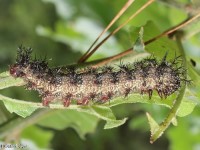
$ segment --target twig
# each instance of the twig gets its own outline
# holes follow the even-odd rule
[[[131,16],[123,23],[116,29],[113,31],[100,42],[93,50],[89,53],[80,61],[78,62],[84,62],[98,49],[108,38],[116,33],[124,26],[131,20],[138,15],[138,14],[152,3],[156,0],[150,0],[146,3],[138,10]]]
[[[175,102],[170,111],[166,119],[160,124],[158,129],[156,131],[151,137],[150,142],[151,143],[155,142],[163,133],[168,127],[171,123],[174,118],[175,118],[181,103],[185,92],[186,84],[183,84],[183,85],[180,90]],[[181,42],[181,40],[179,35],[176,36],[177,44],[182,55],[183,63],[183,65],[186,69],[186,60],[185,55]],[[185,76],[187,76],[187,74],[185,71]]]
[[[172,29],[167,30],[159,35],[149,40],[144,43],[146,45],[160,38],[161,37],[166,36],[184,27],[190,23],[195,20],[199,17],[200,17],[200,12],[191,18],[187,19],[181,23],[176,26],[171,28]]]
[[[166,36],[173,33],[178,30],[184,27],[190,23],[195,20],[199,17],[200,17],[200,13],[197,14],[191,18],[189,19],[184,20],[183,22],[165,31],[159,35],[145,42],[144,41],[144,45],[147,45],[151,43],[164,36]],[[133,52],[133,48],[132,47],[128,49],[123,52],[111,57],[110,57],[99,63],[94,65],[94,67],[97,67],[108,63],[112,61],[120,58],[129,54]]]
[[[133,52],[132,49],[130,50],[128,50],[124,52],[114,56],[110,57],[107,58],[100,62],[96,64],[91,66],[93,68],[97,68],[106,64],[113,61],[114,60],[118,59],[129,54],[131,50],[131,52]]]
[[[82,62],[82,61],[85,57],[90,51],[102,35],[116,22],[119,18],[128,8],[135,0],[128,0],[127,2],[122,8],[119,12],[113,19],[109,24],[100,34],[97,38],[89,48],[85,54],[80,58],[78,62]]]

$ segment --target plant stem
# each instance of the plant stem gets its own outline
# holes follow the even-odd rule
[[[82,63],[83,62],[84,62],[97,50],[108,38],[116,33],[130,21],[135,17],[147,7],[155,1],[156,0],[150,0],[147,2],[138,10],[132,15],[123,23],[116,29],[113,31],[107,36],[95,47],[94,48],[91,52],[88,53],[85,57],[78,61]]]
[[[149,40],[144,42],[144,45],[147,45],[157,40],[162,37],[166,36],[173,33],[178,30],[184,27],[193,21],[200,17],[200,13],[197,14],[191,18],[189,19],[184,20],[184,21],[177,25],[165,31]],[[106,64],[112,61],[120,58],[129,54],[133,53],[133,51],[134,51],[132,47],[128,49],[123,52],[108,58],[103,60],[103,61],[98,63],[93,67],[98,67]]]
[[[96,43],[103,34],[107,31],[108,31],[108,30],[119,18],[128,8],[135,0],[128,0],[127,2],[117,14],[109,24],[100,34],[97,38],[92,44],[85,54],[79,59],[79,62],[82,62],[85,58]]]
[[[177,97],[174,104],[171,109],[167,117],[159,126],[159,127],[156,132],[151,135],[150,142],[151,143],[155,142],[163,133],[168,127],[171,123],[174,118],[175,118],[181,103],[185,92],[186,84],[184,83],[181,88]],[[181,42],[180,35],[176,35],[177,44],[182,55],[183,63],[183,67],[187,68],[186,67],[186,60],[185,55]],[[187,74],[185,71],[185,76],[187,76]]]

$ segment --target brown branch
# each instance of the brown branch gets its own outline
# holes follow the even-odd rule
[[[186,20],[179,24],[174,27],[171,28],[165,31],[159,35],[149,40],[144,43],[146,45],[160,38],[161,37],[166,36],[184,27],[190,23],[195,20],[199,17],[200,17],[200,12],[191,18],[186,19]]]
[[[129,54],[131,53],[129,52],[133,52],[132,49],[131,47],[131,49],[124,51],[124,52],[111,57],[109,57],[106,59],[105,59],[102,61],[96,64],[91,66],[93,68],[97,68],[106,64],[113,61],[114,60],[118,59]]]
[[[183,22],[165,31],[159,35],[145,42],[144,41],[144,45],[147,45],[151,43],[164,36],[166,36],[173,33],[178,30],[184,27],[199,17],[200,17],[200,13],[197,14],[191,18],[189,19],[184,20]],[[93,67],[95,68],[106,64],[112,61],[120,58],[129,54],[133,52],[133,48],[130,48],[125,51],[114,56],[108,58],[101,62],[94,65]]]
[[[80,58],[78,62],[82,62],[86,55],[88,55],[88,54],[93,47],[102,35],[107,31],[108,31],[108,30],[119,18],[128,8],[135,0],[128,0],[127,2],[122,8],[119,12],[112,20],[109,24],[100,34],[92,44],[84,55]]]
[[[90,52],[80,61],[78,62],[84,62],[98,49],[108,38],[116,33],[124,26],[131,20],[135,17],[143,10],[148,6],[156,0],[150,0],[146,3],[138,10],[131,16],[123,23],[116,29],[112,32],[99,43],[94,49]]]

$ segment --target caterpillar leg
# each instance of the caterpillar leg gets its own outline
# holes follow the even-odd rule
[[[71,103],[72,94],[68,94],[64,99],[63,97],[63,103],[64,107],[68,107]]]
[[[83,99],[77,101],[77,105],[88,105],[88,104],[90,100],[88,97],[84,97]]]
[[[51,94],[47,92],[46,93],[42,95],[42,105],[45,106],[49,106],[49,103],[55,99],[55,97]]]

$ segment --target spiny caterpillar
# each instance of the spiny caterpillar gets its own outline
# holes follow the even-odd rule
[[[19,47],[17,56],[16,63],[10,66],[10,73],[13,77],[17,78],[17,77],[21,78],[25,81],[27,89],[32,90],[38,91],[42,98],[42,102],[44,106],[48,106],[51,101],[56,100],[61,100],[64,106],[69,106],[72,100],[76,100],[78,105],[87,105],[91,100],[95,102],[104,103],[116,97],[123,96],[127,97],[131,93],[138,92],[142,94],[148,94],[150,100],[155,89],[158,93],[161,98],[165,98],[172,94],[176,91],[181,87],[181,82],[186,80],[183,76],[184,71],[183,67],[177,67],[177,58],[170,62],[166,61],[166,54],[161,61],[158,61],[154,58],[147,58],[141,61],[130,64],[125,65],[123,64],[118,67],[118,69],[111,67],[104,67],[96,69],[88,69],[83,72],[79,72],[75,69],[71,68],[66,68],[67,72],[62,72],[57,68],[53,69],[49,68],[48,64],[45,60],[33,59],[31,57],[32,49],[30,48],[21,47]]]

